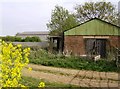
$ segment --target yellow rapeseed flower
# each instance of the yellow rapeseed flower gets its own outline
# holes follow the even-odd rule
[[[45,83],[44,82],[40,82],[38,87],[45,87]]]
[[[26,51],[24,52],[21,47],[23,45],[19,45],[15,46],[11,44],[13,43],[7,43],[3,41],[2,42],[0,46],[0,52],[1,50],[0,57],[0,64],[1,62],[0,67],[1,68],[0,71],[1,71],[0,76],[1,77],[0,80],[0,88],[1,86],[6,87],[20,87],[19,83],[21,78],[21,71],[25,65],[27,65],[29,62],[28,56],[29,52],[29,48],[27,49],[28,48],[23,49]],[[24,87],[24,85],[20,86],[23,87]]]
[[[30,50],[30,48],[27,49]]]
[[[30,67],[27,69],[30,71],[32,71],[32,68]]]
[[[23,46],[20,44],[18,44],[17,47],[19,47],[19,48]]]
[[[6,81],[6,85],[9,85],[11,82],[9,79]]]
[[[9,46],[11,49],[13,47],[12,43],[10,43]]]

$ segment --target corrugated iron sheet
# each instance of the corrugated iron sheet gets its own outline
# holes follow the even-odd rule
[[[64,32],[64,35],[113,35],[120,36],[120,32],[117,31],[120,31],[120,27],[118,27],[114,25],[112,25],[108,23],[97,19],[94,19],[92,20],[80,25],[81,26],[76,27]]]

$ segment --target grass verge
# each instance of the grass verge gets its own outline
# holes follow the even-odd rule
[[[47,81],[43,79],[37,79],[30,77],[22,76],[22,80],[20,81],[21,83],[22,84],[29,87],[37,87],[38,86],[40,82],[44,82],[45,83],[45,87],[69,87],[67,88],[78,87],[74,85],[60,83],[52,82],[52,83]]]

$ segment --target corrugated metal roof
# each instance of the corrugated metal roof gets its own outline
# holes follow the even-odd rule
[[[119,35],[120,37],[120,33],[119,30],[120,32],[120,27],[117,26],[102,20],[95,18],[93,19],[92,19],[88,21],[86,21],[86,22],[79,25],[71,29],[64,32],[64,35]]]
[[[32,35],[30,34],[37,35],[44,35],[42,34],[47,35],[49,34],[49,31],[29,31],[27,32],[18,33],[17,35]]]

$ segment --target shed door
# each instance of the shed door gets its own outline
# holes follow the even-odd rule
[[[101,55],[102,58],[106,57],[106,40],[104,39],[98,39],[96,40],[97,52],[100,56]]]
[[[86,39],[86,53],[90,55],[101,55],[102,58],[106,57],[106,40],[104,39]]]

